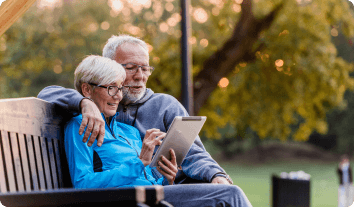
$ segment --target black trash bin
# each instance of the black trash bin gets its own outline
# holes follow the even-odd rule
[[[284,179],[274,175],[272,177],[272,191],[273,207],[309,207],[310,205],[310,182],[311,181],[307,180]]]

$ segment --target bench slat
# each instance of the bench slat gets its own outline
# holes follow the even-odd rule
[[[47,139],[43,137],[40,137],[40,139],[42,154],[43,164],[46,184],[47,184],[47,188],[45,189],[53,189],[52,184],[51,174],[50,169],[50,164],[48,156],[47,144],[46,143]]]
[[[36,166],[39,180],[40,188],[42,190],[44,190],[46,188],[45,185],[44,170],[42,162],[42,158],[40,146],[39,139],[39,137],[35,136],[33,137],[34,149],[34,150],[36,162]]]
[[[52,140],[54,147],[54,152],[55,156],[56,164],[58,170],[57,170],[59,182],[59,188],[63,188],[64,187],[63,180],[62,168],[61,164],[60,155],[59,145],[60,147],[59,141],[56,139],[52,139]]]
[[[26,137],[28,153],[30,168],[30,173],[32,180],[33,186],[33,190],[39,190],[39,184],[38,179],[36,166],[34,152],[34,147],[31,135],[25,135]]]
[[[23,192],[24,190],[23,173],[22,175],[21,159],[19,153],[17,134],[14,132],[10,132],[10,136],[12,149],[14,165],[15,169],[15,175],[17,183],[18,190],[19,192]]]
[[[1,134],[3,149],[4,150],[5,164],[7,175],[8,182],[9,186],[9,191],[12,192],[16,192],[16,186],[13,168],[12,155],[10,149],[10,141],[8,136],[8,132],[4,130],[1,130]]]
[[[22,160],[22,166],[24,174],[25,190],[29,192],[31,191],[31,184],[30,171],[28,163],[27,151],[26,146],[26,142],[24,134],[19,133],[18,135],[18,139],[20,148],[20,152]]]
[[[53,144],[52,139],[48,139],[47,137],[48,148],[49,158],[50,163],[51,173],[53,184],[54,185],[53,188],[58,190],[59,186],[57,178],[57,173],[55,161],[55,157],[53,149]]]
[[[5,193],[3,192],[7,192],[6,182],[5,173],[0,173],[0,192]],[[1,131],[0,134],[0,172],[5,172],[4,169],[3,157],[2,153],[3,155],[1,140]]]

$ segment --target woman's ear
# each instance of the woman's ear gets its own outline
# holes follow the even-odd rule
[[[92,89],[90,85],[87,83],[82,83],[81,88],[83,96],[86,97],[91,98],[92,93]]]

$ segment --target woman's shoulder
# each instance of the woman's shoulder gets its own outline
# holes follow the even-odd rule
[[[65,124],[65,128],[70,127],[68,126],[73,126],[78,124],[81,125],[82,119],[82,114],[80,114],[78,115],[73,117]]]
[[[66,140],[65,143],[68,144],[73,142],[77,142],[79,140],[81,141],[83,136],[79,135],[79,130],[82,120],[82,116],[81,114],[74,117],[73,117],[67,122],[66,123],[64,127],[64,139]],[[68,142],[66,141],[71,140]]]

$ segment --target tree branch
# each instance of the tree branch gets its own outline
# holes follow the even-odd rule
[[[194,111],[197,115],[200,109],[206,102],[212,91],[214,91],[221,78],[226,76],[231,72],[232,72],[236,65],[244,61],[254,61],[256,51],[252,51],[252,47],[256,42],[262,30],[266,29],[270,26],[279,10],[281,9],[282,5],[280,5],[274,9],[271,13],[264,18],[259,20],[255,18],[252,12],[252,0],[244,0],[241,6],[242,7],[242,11],[240,19],[236,25],[232,35],[218,51],[217,51],[204,62],[203,68],[195,78],[194,95]]]

